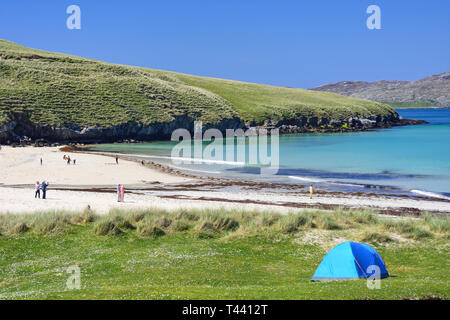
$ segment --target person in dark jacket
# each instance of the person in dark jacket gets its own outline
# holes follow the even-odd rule
[[[41,184],[42,195],[42,199],[46,199],[46,195],[47,189],[49,184],[45,181],[44,180]]]

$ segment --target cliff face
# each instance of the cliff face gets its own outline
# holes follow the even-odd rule
[[[311,90],[331,92],[347,96],[387,103],[400,104],[409,104],[421,106],[433,106],[450,107],[450,71],[435,75],[416,81],[406,81],[384,80],[372,82],[356,81],[346,81],[323,85]]]
[[[148,125],[132,122],[109,127],[83,127],[74,125],[58,127],[33,123],[25,113],[17,116],[11,121],[0,126],[0,143],[7,144],[21,144],[38,140],[44,140],[49,143],[55,142],[64,143],[103,143],[127,140],[139,140],[143,141],[158,140],[169,140],[173,131],[181,128],[186,129],[193,134],[195,119],[184,116],[178,116],[173,121]],[[250,128],[279,129],[280,134],[306,133],[317,132],[338,132],[359,131],[403,125],[423,123],[419,121],[400,119],[396,113],[389,117],[377,116],[366,118],[359,118],[355,117],[341,120],[314,117],[310,118],[302,117],[294,119],[277,121],[267,121],[257,126],[244,122],[241,118],[224,119],[217,123],[203,125],[203,131],[212,128],[218,129],[225,135],[225,129],[242,129],[246,130]]]
[[[129,139],[142,140],[169,139],[173,130],[183,128],[193,131],[194,121],[201,120],[204,128],[230,129],[255,127],[260,128],[279,128],[281,133],[364,130],[402,124],[397,113],[388,105],[376,102],[346,97],[337,94],[299,89],[285,88],[227,80],[194,76],[158,70],[110,64],[88,59],[27,48],[4,40],[0,40],[0,143],[11,143],[41,139],[53,142],[109,142]]]
[[[0,142],[5,144],[20,143],[26,140],[37,140],[41,139],[50,142],[56,142],[73,143],[77,142],[86,143],[99,143],[114,142],[131,139],[140,140],[165,140],[170,139],[172,132],[177,129],[188,129],[192,134],[195,119],[184,116],[177,116],[172,122],[165,122],[146,125],[136,122],[130,122],[114,126],[106,127],[97,126],[95,127],[84,127],[76,125],[58,127],[33,123],[26,114],[21,114],[11,121],[0,126]],[[204,125],[205,130],[211,127],[224,131],[228,129],[246,128],[244,122],[238,118],[224,119],[214,124]]]

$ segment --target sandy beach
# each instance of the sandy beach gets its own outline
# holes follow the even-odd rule
[[[78,153],[62,152],[56,147],[47,147],[37,148],[33,147],[17,148],[3,146],[0,152],[0,183],[4,185],[20,185],[33,184],[38,181],[46,180],[51,185],[115,185],[119,183],[124,184],[143,184],[156,182],[167,183],[179,183],[190,180],[185,178],[167,174],[154,170],[146,168],[135,162],[120,160],[118,166],[113,157]],[[76,159],[76,164],[68,165],[63,158],[64,154],[70,156],[72,160]],[[41,157],[43,161],[43,166],[39,165]]]
[[[301,210],[308,208],[330,209],[339,207],[346,208],[369,208],[391,214],[411,213],[416,214],[427,211],[445,214],[450,213],[450,201],[408,199],[377,196],[376,197],[319,192],[311,199],[304,191],[288,188],[283,192],[279,191],[280,186],[254,185],[250,188],[243,182],[234,184],[229,180],[204,180],[178,175],[173,172],[163,172],[155,168],[141,165],[139,162],[120,159],[117,166],[114,158],[95,154],[62,152],[56,147],[37,148],[33,147],[18,148],[2,147],[0,154],[0,213],[28,213],[44,211],[62,210],[77,211],[85,209],[88,205],[99,214],[106,213],[114,208],[129,209],[142,209],[152,207],[171,210],[184,208],[266,210],[282,212]],[[34,182],[47,180],[50,184],[47,200],[34,198]],[[118,183],[124,184],[126,191],[125,202],[118,203],[115,188]],[[76,160],[76,165],[69,165],[62,159],[65,154]],[[43,161],[42,167],[40,163],[41,157]]]

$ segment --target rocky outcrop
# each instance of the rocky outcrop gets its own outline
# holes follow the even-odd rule
[[[318,91],[324,91],[336,93],[347,96],[387,103],[414,104],[426,106],[433,106],[450,107],[450,71],[435,75],[416,81],[408,81],[384,80],[372,82],[356,81],[345,81],[323,85],[312,89]]]
[[[170,139],[172,132],[177,129],[188,129],[192,134],[194,126],[194,119],[184,116],[175,117],[173,121],[164,123],[158,123],[147,125],[135,122],[130,122],[116,126],[106,127],[82,127],[75,125],[67,125],[59,127],[55,127],[35,124],[30,121],[27,115],[22,114],[18,116],[16,115],[12,121],[0,126],[0,144],[4,144],[19,143],[25,140],[29,141],[44,140],[48,142],[71,143],[101,143],[114,142],[132,139],[145,141],[156,140],[165,140]],[[223,131],[229,129],[246,128],[245,124],[240,118],[232,118],[230,119],[224,119],[217,123],[203,125],[204,130],[213,127]]]
[[[120,142],[126,140],[150,141],[155,140],[168,140],[174,130],[182,128],[189,130],[192,135],[194,128],[194,119],[186,116],[179,116],[170,122],[145,125],[135,122],[130,122],[116,126],[106,127],[82,127],[74,125],[69,125],[58,127],[34,124],[26,114],[17,115],[8,123],[0,126],[0,144],[30,144],[34,141],[36,145],[59,143],[97,143]],[[278,128],[281,134],[316,132],[344,132],[359,131],[403,125],[427,123],[420,120],[402,119],[395,113],[388,117],[378,116],[371,116],[359,118],[355,117],[341,120],[314,117],[310,118],[302,117],[287,120],[275,121],[267,121],[261,124],[247,123],[238,118],[225,119],[215,124],[203,124],[203,130],[210,128],[216,128],[223,132],[227,129],[236,129],[240,128],[245,130],[249,128],[268,129]]]
[[[296,122],[288,121],[281,121],[275,124],[274,127],[278,127],[281,134],[305,133],[320,132],[344,132],[363,131],[382,128],[387,128],[395,126],[413,125],[420,124],[426,124],[427,122],[422,120],[408,119],[404,119],[398,116],[398,114],[387,117],[379,116],[370,116],[363,118],[354,117],[346,119],[339,120],[323,118],[313,118],[309,119],[303,118]]]

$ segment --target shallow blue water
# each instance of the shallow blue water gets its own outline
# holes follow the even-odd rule
[[[342,181],[387,185],[409,189],[416,189],[446,193],[450,192],[450,109],[409,109],[407,110],[398,110],[399,114],[405,118],[409,118],[426,120],[430,124],[403,127],[356,133],[297,136],[283,137],[280,149],[280,157],[283,167],[318,170],[313,176]]]
[[[450,196],[450,109],[398,109],[398,113],[405,118],[426,120],[430,124],[422,125],[390,128],[367,132],[289,135],[281,136],[279,142],[280,167],[276,178],[302,182],[342,183],[368,185],[388,186],[408,191],[414,190],[439,193]],[[171,142],[157,142],[141,144],[115,144],[95,146],[97,150],[164,156],[169,156],[175,143]],[[181,165],[192,170],[220,171],[222,175],[259,174],[259,167],[254,165],[242,167],[213,164]],[[260,177],[260,179],[274,179],[274,177]]]

